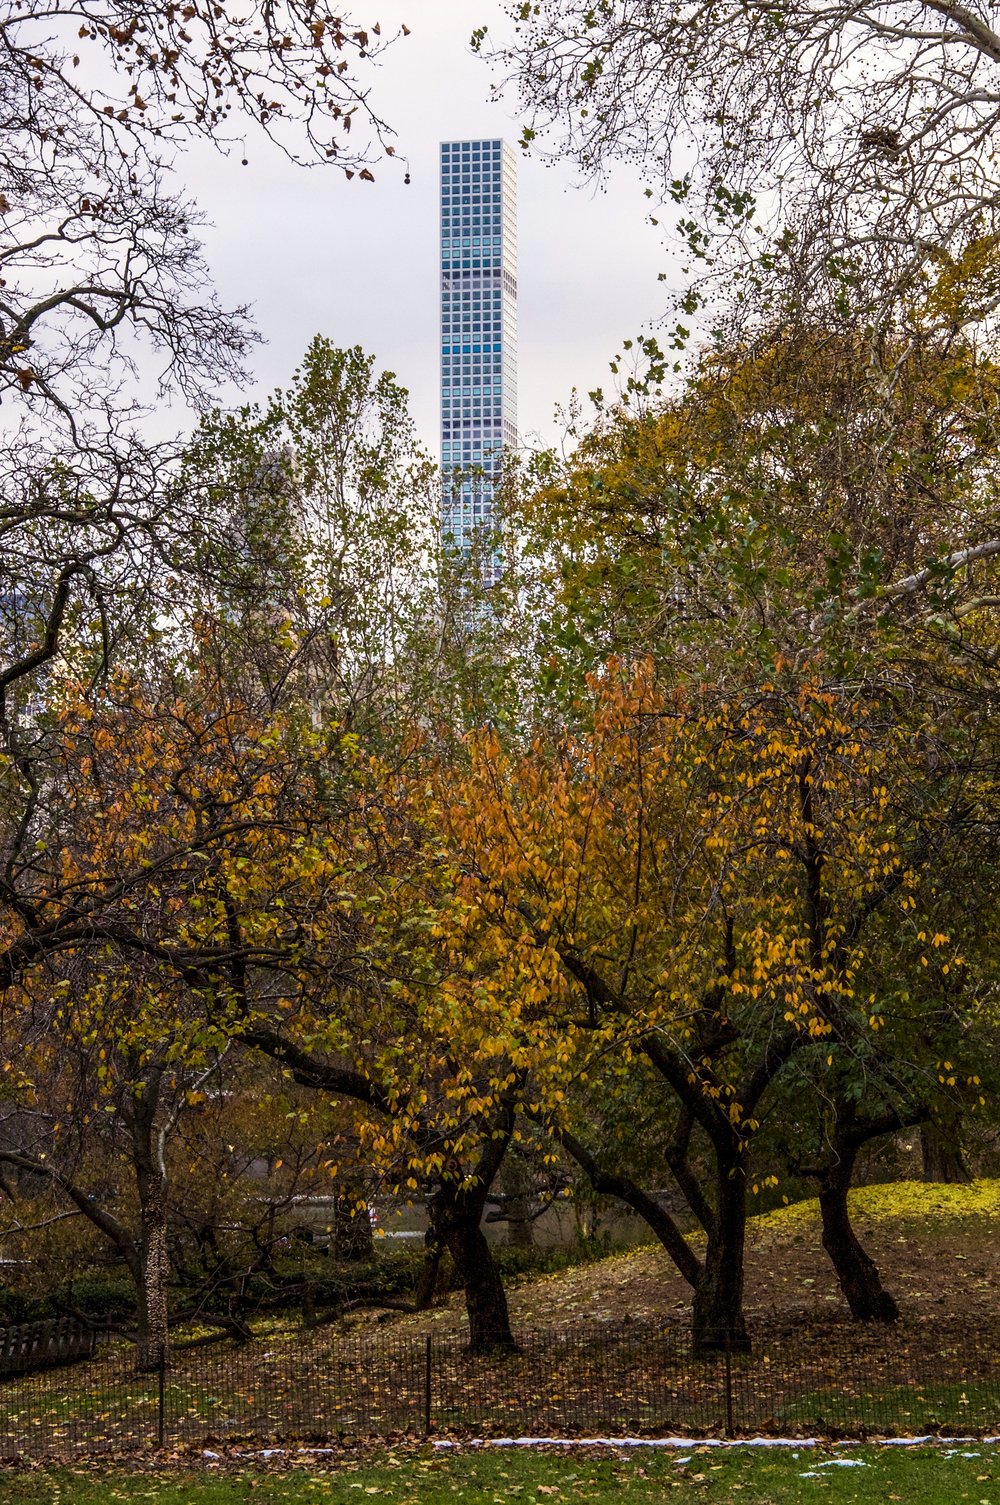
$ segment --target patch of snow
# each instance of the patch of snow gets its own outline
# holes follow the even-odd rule
[[[313,1446],[314,1447],[299,1447],[291,1449],[276,1447],[254,1450],[238,1449],[234,1450],[234,1456],[249,1459],[256,1458],[267,1459],[288,1456],[332,1456],[338,1452],[337,1448]]]
[[[768,1448],[809,1448],[819,1445],[816,1438],[798,1439],[772,1438],[735,1439],[676,1437],[659,1437],[639,1438],[626,1437],[533,1437],[473,1439],[466,1444],[447,1439],[434,1439],[433,1446],[440,1449],[468,1446],[505,1447],[577,1447],[660,1448],[670,1449],[755,1447]]]
[[[513,1437],[469,1439],[461,1442],[448,1439],[433,1439],[432,1444],[437,1449],[469,1447],[593,1447],[675,1449],[710,1448],[810,1449],[823,1445],[823,1440],[814,1437],[804,1438],[762,1437],[736,1439],[677,1437],[585,1437]],[[847,1440],[834,1444],[839,1449],[861,1446],[906,1447],[932,1444],[952,1444],[953,1450],[945,1456],[954,1455],[954,1445],[981,1441],[985,1446],[1000,1443],[1000,1436],[978,1439],[970,1437],[943,1437],[927,1434],[913,1437],[872,1438],[863,1444],[857,1440]],[[836,1459],[818,1466],[858,1467],[867,1465],[861,1460]],[[977,1453],[960,1453],[961,1457],[972,1458],[982,1456]]]

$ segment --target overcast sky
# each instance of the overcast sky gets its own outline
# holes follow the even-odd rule
[[[341,345],[361,344],[410,389],[419,434],[436,455],[438,450],[437,209],[439,141],[500,135],[515,144],[520,133],[515,101],[490,103],[491,69],[467,47],[473,26],[487,24],[498,33],[506,24],[495,0],[374,0],[350,7],[360,22],[380,21],[384,35],[402,19],[412,34],[387,52],[374,80],[373,105],[397,129],[396,149],[409,158],[411,184],[389,165],[376,171],[376,183],[346,182],[339,173],[294,168],[256,142],[248,147],[249,167],[197,151],[180,168],[214,226],[204,237],[221,298],[227,305],[248,302],[267,344],[252,357],[258,396],[287,380],[315,332]],[[637,178],[622,168],[601,192],[580,184],[572,170],[522,158],[519,167],[519,425],[522,436],[554,437],[553,412],[575,386],[583,392],[608,381],[608,363],[623,339],[640,332],[664,307],[666,294],[656,275],[668,267]]]

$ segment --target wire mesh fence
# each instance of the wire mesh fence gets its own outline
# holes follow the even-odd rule
[[[161,1366],[137,1373],[134,1354],[118,1351],[72,1367],[0,1379],[0,1456],[46,1456],[154,1444],[174,1446],[235,1438],[333,1440],[449,1432],[521,1436],[695,1433],[859,1436],[942,1432],[960,1434],[1000,1428],[1000,1355],[991,1334],[952,1332],[914,1341],[914,1333],[844,1330],[820,1337],[756,1334],[750,1356],[725,1351],[695,1356],[683,1334],[648,1323],[590,1323],[523,1333],[514,1352],[471,1356],[460,1334],[416,1336],[411,1333],[318,1334],[175,1354]]]

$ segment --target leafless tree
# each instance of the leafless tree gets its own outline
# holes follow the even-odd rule
[[[371,179],[375,159],[393,154],[389,131],[368,102],[367,69],[389,39],[311,0],[237,6],[216,0],[132,5],[118,0],[9,0],[0,7],[0,614],[0,691],[8,694],[1,718],[10,743],[11,685],[32,679],[57,651],[71,617],[108,624],[108,611],[126,577],[142,592],[156,572],[184,564],[184,538],[203,501],[185,510],[163,494],[176,447],[144,436],[144,413],[170,393],[197,407],[223,382],[237,378],[254,335],[243,309],[226,310],[212,290],[196,232],[201,216],[178,187],[180,150],[199,136],[243,158],[248,132],[262,133],[300,164],[330,163],[348,177]]]
[[[509,6],[516,25],[513,40],[494,49],[493,59],[517,84],[530,121],[525,137],[547,134],[594,174],[621,160],[639,164],[657,200],[679,206],[679,228],[693,267],[743,265],[783,274],[793,294],[829,314],[865,298],[885,314],[914,275],[932,259],[958,256],[996,234],[999,185],[991,144],[1000,121],[1000,40],[987,7],[950,0],[739,0],[536,0]],[[993,309],[999,296],[996,271],[983,270],[978,311]]]

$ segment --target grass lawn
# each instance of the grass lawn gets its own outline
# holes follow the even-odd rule
[[[795,1435],[851,1437],[860,1433],[879,1434],[887,1426],[883,1418],[892,1417],[894,1427],[901,1435],[963,1435],[971,1428],[992,1428],[1000,1400],[997,1383],[983,1384],[954,1382],[899,1386],[880,1386],[873,1391],[837,1386],[804,1394],[778,1409],[779,1430]]]
[[[425,1448],[277,1472],[223,1462],[217,1469],[150,1471],[149,1465],[101,1469],[94,1465],[72,1469],[0,1471],[0,1505],[104,1505],[116,1501],[154,1501],[158,1505],[231,1505],[252,1501],[257,1505],[289,1505],[293,1502],[325,1502],[329,1505],[365,1505],[368,1497],[397,1505],[450,1505],[458,1499],[471,1505],[506,1505],[509,1501],[546,1505],[577,1501],[592,1505],[654,1505],[663,1501],[716,1501],[742,1505],[782,1505],[794,1501],[850,1502],[859,1505],[898,1501],[906,1505],[1000,1505],[1000,1449],[971,1442],[950,1447],[771,1450],[695,1448],[679,1452],[636,1449],[626,1453],[484,1449],[438,1452]]]

